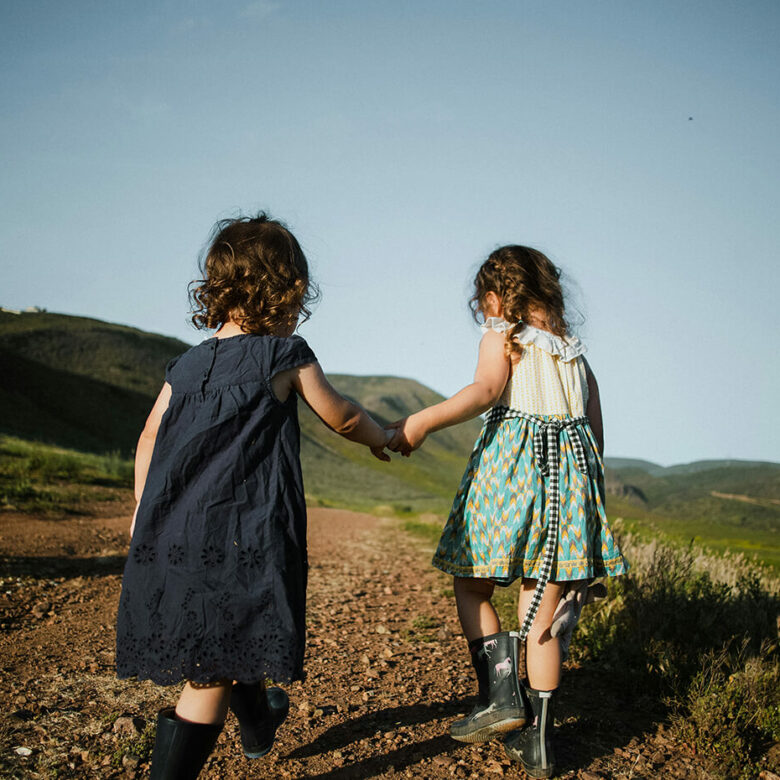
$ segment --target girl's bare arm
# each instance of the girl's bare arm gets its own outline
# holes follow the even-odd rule
[[[331,429],[349,440],[368,446],[376,457],[389,461],[389,456],[382,451],[388,440],[388,434],[361,406],[345,398],[332,387],[318,362],[313,362],[280,374],[273,378],[273,389],[279,398],[285,398],[284,387],[285,383],[297,392],[317,416]]]
[[[407,454],[421,445],[429,433],[474,418],[494,405],[501,396],[508,380],[511,362],[505,353],[505,338],[503,334],[487,330],[480,343],[478,363],[473,382],[445,401],[426,408],[394,424],[396,433],[388,447]]]
[[[163,416],[168,407],[171,396],[171,385],[165,382],[147,419],[143,430],[139,438],[136,449],[134,493],[137,504],[140,501],[144,488],[159,426]],[[134,515],[130,531],[131,537],[133,532],[135,523],[135,513]]]
[[[588,392],[588,401],[586,411],[586,415],[589,419],[590,425],[599,448],[599,452],[603,457],[604,449],[604,438],[602,413],[598,386],[594,374],[586,360],[585,362]]]
[[[143,430],[139,438],[136,450],[135,463],[135,498],[137,502],[141,499],[160,423],[164,414],[168,407],[171,396],[171,385],[165,382],[147,419]]]

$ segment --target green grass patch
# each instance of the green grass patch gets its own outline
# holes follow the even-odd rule
[[[150,722],[144,728],[142,732],[131,737],[124,739],[119,743],[111,756],[111,766],[116,769],[122,768],[122,759],[127,755],[136,756],[141,763],[150,761],[154,745],[156,734],[156,723]]]
[[[425,615],[419,615],[410,621],[407,627],[403,632],[403,636],[409,641],[428,643],[435,640],[435,630],[440,626],[440,621],[431,616]]]
[[[87,501],[110,501],[121,497],[117,490],[131,487],[133,480],[133,462],[115,453],[100,455],[80,452],[23,440],[13,437],[0,435],[0,508],[42,512],[78,512]]]
[[[402,525],[403,530],[432,545],[437,544],[441,536],[442,528],[441,524],[417,519],[405,519]]]

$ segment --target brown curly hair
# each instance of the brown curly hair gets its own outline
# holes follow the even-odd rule
[[[478,322],[488,292],[494,292],[501,299],[504,319],[513,326],[505,333],[507,356],[522,354],[522,346],[513,339],[522,327],[524,322],[535,309],[541,309],[544,313],[549,330],[560,337],[566,337],[567,327],[564,315],[564,298],[560,280],[561,272],[541,251],[521,245],[507,245],[493,251],[479,269],[474,281],[474,293],[469,302],[474,319]]]
[[[319,297],[319,291],[310,279],[307,260],[297,240],[284,224],[260,212],[257,216],[225,219],[216,223],[200,264],[202,278],[192,282],[189,287],[193,324],[199,329],[216,329],[232,319],[249,333],[279,333],[289,328],[300,314],[304,322],[312,314],[308,305]]]

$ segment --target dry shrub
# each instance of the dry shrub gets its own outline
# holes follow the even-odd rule
[[[776,582],[770,574],[734,557],[717,559],[693,548],[681,549],[655,541],[646,544],[630,538],[622,540],[622,548],[633,565],[630,576],[608,581],[609,599],[585,611],[572,643],[572,657],[604,666],[619,683],[642,691],[673,716],[679,734],[711,758],[725,777],[754,777],[768,765],[767,754],[777,741],[780,706],[778,679],[777,624],[780,601]]]
[[[678,735],[712,758],[714,770],[728,778],[755,778],[763,768],[776,773],[780,767],[777,750],[771,750],[780,740],[780,658],[777,645],[766,642],[759,656],[751,655],[744,644],[736,650],[728,647],[705,654],[700,672],[691,681],[686,697],[679,702],[674,724]]]

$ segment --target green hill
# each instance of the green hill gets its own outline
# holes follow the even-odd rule
[[[617,500],[611,498],[610,509],[634,521],[635,526],[686,542],[692,540],[716,549],[743,553],[751,557],[756,557],[780,569],[780,464],[765,462],[711,460],[664,468],[651,463],[649,468],[631,463],[628,467],[608,467],[607,482],[610,491]]]
[[[23,438],[95,453],[115,451],[130,455],[162,381],[166,362],[191,346],[177,340],[94,319],[47,313],[25,313],[16,315],[0,311],[0,432]],[[385,504],[395,511],[447,511],[480,424],[476,421],[431,436],[424,450],[411,459],[394,458],[392,465],[374,459],[368,451],[331,432],[301,402],[302,456],[307,494],[311,501],[369,509]],[[391,377],[329,376],[341,393],[361,403],[382,423],[391,422],[443,397],[413,380]]]
[[[187,349],[191,346],[177,339],[149,333],[127,326],[109,323],[96,319],[51,313],[24,313],[16,315],[0,311],[0,345],[4,349],[51,368],[82,376],[134,392],[156,397],[161,385],[164,368],[169,359]]]
[[[0,433],[93,453],[118,452],[129,457],[163,379],[164,368],[169,359],[190,347],[178,340],[88,318],[46,313],[0,313]],[[610,513],[622,515],[638,527],[685,541],[693,538],[712,547],[754,553],[780,567],[780,464],[739,461],[705,461],[666,467],[638,459],[607,458],[607,484],[610,494]],[[383,505],[395,512],[447,512],[480,425],[477,420],[434,434],[416,455],[387,464],[374,459],[368,451],[332,433],[301,402],[302,457],[307,495],[311,502],[374,510]],[[414,381],[395,377],[332,375],[329,379],[344,394],[365,406],[384,424],[441,399],[441,395]]]

